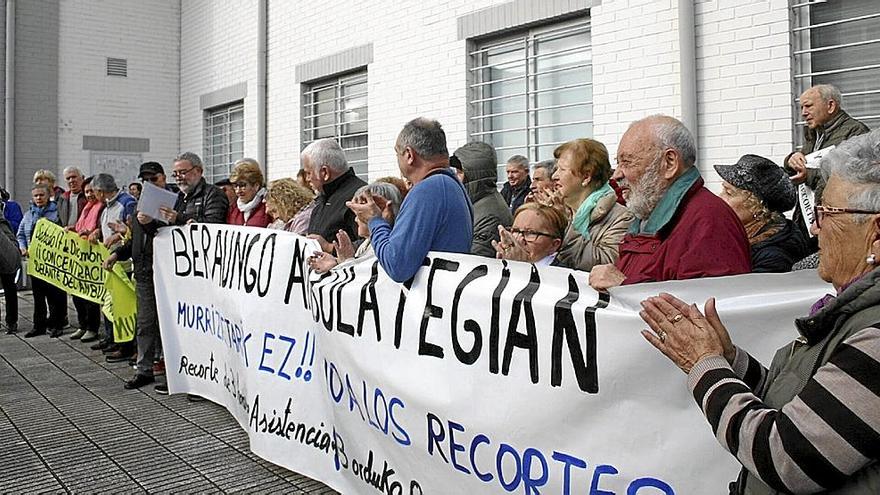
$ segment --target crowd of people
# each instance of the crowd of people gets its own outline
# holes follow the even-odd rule
[[[337,140],[315,140],[302,151],[299,175],[267,182],[260,164],[250,158],[236,162],[229,178],[212,185],[204,179],[201,158],[187,151],[174,159],[169,183],[161,163],[142,163],[138,179],[179,194],[176,207],[160,209],[161,218],[152,218],[134,208],[143,186],[133,182],[122,192],[111,175],[101,173],[87,178],[74,166],[63,170],[67,191],[56,186],[54,173],[42,169],[34,177],[30,204],[23,213],[6,195],[0,238],[8,240],[0,260],[0,278],[7,298],[6,333],[18,331],[14,273],[28,249],[36,221],[43,217],[111,249],[104,268],[127,262],[135,280],[138,306],[136,341],[114,344],[111,323],[102,327],[99,305],[74,297],[79,328],[70,336],[106,353],[108,362],[130,361],[137,371],[124,387],[131,390],[152,383],[164,370],[153,280],[153,238],[163,226],[203,222],[286,230],[315,239],[321,250],[308,260],[312,270],[323,272],[365,259],[376,260],[392,280],[401,283],[413,278],[429,251],[460,253],[580,270],[594,289],[604,291],[619,285],[765,272],[787,272],[800,265],[819,267],[819,275],[840,293],[818,303],[798,325],[803,336],[769,373],[731,343],[710,299],[704,316],[694,307],[667,295],[644,301],[643,317],[653,329],[644,336],[686,372],[696,393],[720,398],[697,397],[723,443],[746,467],[737,489],[793,491],[849,482],[863,473],[876,484],[880,470],[864,466],[876,465],[880,418],[876,372],[880,371],[880,331],[869,326],[880,320],[874,270],[880,250],[880,131],[873,132],[840,109],[840,91],[822,84],[806,91],[800,98],[805,123],[805,145],[776,164],[772,159],[747,153],[734,164],[714,165],[722,181],[718,196],[707,189],[697,166],[697,151],[691,132],[675,118],[658,114],[633,122],[619,140],[614,170],[605,144],[585,137],[558,145],[551,159],[532,164],[518,154],[506,160],[506,183],[497,188],[497,151],[487,142],[468,142],[450,154],[444,130],[438,121],[419,117],[405,124],[393,145],[401,177],[385,177],[368,184],[355,174]],[[34,277],[34,327],[24,336],[61,336],[67,320],[66,293]],[[805,431],[828,430],[853,446],[851,454],[816,444],[827,439],[806,436]],[[815,191],[815,222],[808,225],[798,199],[801,183]],[[837,469],[828,479],[809,475],[808,464],[822,462]],[[737,447],[736,436],[766,457],[761,463]],[[833,146],[838,147],[818,166],[809,153]],[[812,384],[835,400],[822,405]],[[783,379],[794,365],[799,380]],[[155,391],[167,394],[167,385],[158,383]],[[849,428],[849,417],[859,419],[858,427]],[[852,391],[851,382],[863,385],[863,391]],[[809,396],[815,403],[794,403]]]

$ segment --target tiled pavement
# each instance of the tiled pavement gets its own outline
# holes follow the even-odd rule
[[[50,339],[47,335],[24,340],[23,334],[31,329],[32,307],[30,293],[20,293],[19,335],[0,334],[0,493],[278,493],[291,494],[335,493],[319,482],[272,464],[250,453],[246,434],[226,410],[208,401],[190,403],[184,395],[164,396],[155,394],[150,385],[139,391],[125,391],[121,385],[134,374],[128,363],[107,364],[99,351],[91,351],[86,344],[69,340],[70,328],[60,339]],[[71,321],[75,321],[75,311],[70,309]]]

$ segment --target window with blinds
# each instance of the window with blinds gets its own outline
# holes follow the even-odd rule
[[[795,90],[798,96],[809,87],[818,84],[832,84],[840,90],[843,98],[842,107],[846,112],[872,129],[880,127],[880,0],[792,0],[793,19],[794,67]],[[799,101],[795,99],[796,141],[800,146],[803,140],[802,129],[804,124],[802,120]]]
[[[582,18],[575,21],[525,30],[515,35],[476,41],[470,54],[469,134],[472,140],[485,141],[495,147],[499,161],[498,173],[499,181],[506,180],[505,163],[510,156],[517,154],[527,156],[532,163],[550,158],[556,146],[572,139],[592,136],[592,59],[590,21]]]
[[[214,182],[229,177],[234,163],[243,157],[244,143],[243,101],[229,105],[212,109],[205,112],[204,137],[204,155],[203,160],[205,168],[204,173],[207,182]]]
[[[303,149],[313,141],[324,138],[333,138],[337,140],[345,152],[348,163],[362,180],[368,180],[368,116],[367,93],[367,73],[364,71],[304,85],[303,100],[302,145]]]

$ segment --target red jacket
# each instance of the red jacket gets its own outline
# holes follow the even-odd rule
[[[706,189],[697,169],[694,167],[676,180],[658,204],[642,228],[638,218],[631,226],[619,247],[620,257],[614,265],[626,275],[625,284],[722,276],[749,273],[751,269],[750,248],[744,228],[733,210],[721,199]]]
[[[271,222],[266,212],[266,207],[265,203],[261,203],[253,210],[251,215],[245,223],[244,213],[240,211],[237,205],[237,202],[233,202],[229,207],[226,224],[232,225],[262,227],[266,227]]]

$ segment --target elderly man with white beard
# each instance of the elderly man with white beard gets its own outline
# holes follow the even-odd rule
[[[751,271],[750,252],[746,234],[734,211],[722,200],[704,187],[704,182],[695,166],[696,152],[693,136],[681,122],[669,116],[655,115],[632,123],[620,141],[617,154],[618,166],[613,176],[623,191],[629,208],[636,218],[619,247],[620,256],[617,263],[595,266],[590,274],[589,284],[597,291],[628,284],[742,274]]]

